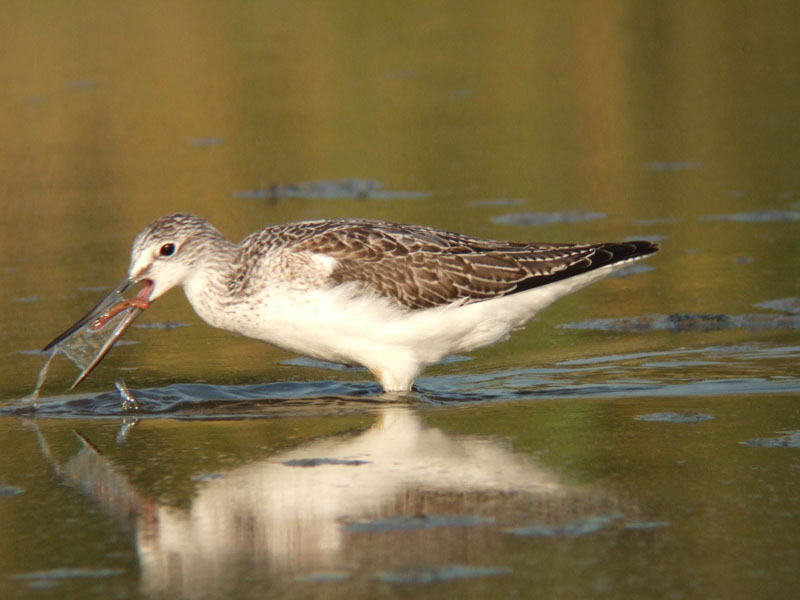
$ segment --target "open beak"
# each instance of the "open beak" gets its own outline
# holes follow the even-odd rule
[[[137,282],[126,278],[84,316],[45,346],[42,351],[46,352],[57,347],[85,327],[95,330],[102,329],[109,321],[122,312],[127,312],[123,319],[118,323],[88,366],[86,366],[70,388],[73,389],[85,379],[111,349],[116,342],[133,322],[149,305],[149,299],[154,287],[152,280],[146,279],[141,280],[142,287],[136,296],[128,301],[124,299],[123,294]]]

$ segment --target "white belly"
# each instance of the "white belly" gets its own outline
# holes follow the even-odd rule
[[[187,295],[197,313],[211,325],[267,342],[290,351],[324,360],[365,366],[378,378],[386,390],[407,390],[422,369],[449,354],[467,351],[486,346],[506,337],[512,329],[519,327],[539,311],[560,297],[609,274],[617,264],[527,291],[471,304],[453,305],[421,310],[407,310],[384,298],[360,294],[354,286],[344,285],[333,288],[299,290],[290,288],[273,287],[259,294],[228,302],[222,307],[211,307],[199,296]]]

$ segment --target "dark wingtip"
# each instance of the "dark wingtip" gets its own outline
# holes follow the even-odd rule
[[[636,240],[618,243],[609,243],[600,245],[599,248],[611,254],[606,261],[602,261],[601,264],[612,264],[623,261],[642,257],[650,255],[660,251],[660,246],[656,243],[644,240]]]
[[[626,242],[635,246],[636,250],[636,255],[646,255],[654,253],[660,251],[660,246],[656,243],[650,241],[642,240],[638,240],[636,241]]]
[[[547,275],[533,275],[519,282],[511,293],[517,293],[565,279],[604,267],[615,265],[642,258],[660,251],[659,245],[653,242],[642,240],[614,243],[616,242],[574,246],[584,252],[584,256],[576,260],[565,268],[552,272]]]

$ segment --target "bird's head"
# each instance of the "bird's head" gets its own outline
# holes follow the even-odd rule
[[[192,215],[176,213],[158,219],[143,230],[137,237],[133,245],[128,276],[92,309],[69,328],[50,342],[43,351],[59,349],[75,334],[88,331],[93,335],[101,336],[103,341],[93,359],[88,362],[72,387],[77,386],[97,365],[139,314],[149,307],[150,303],[173,287],[185,284],[192,275],[202,268],[205,258],[213,254],[214,248],[228,244],[219,232],[203,219]],[[134,298],[125,299],[123,294],[137,283],[142,285]]]
[[[148,301],[154,300],[172,288],[183,284],[201,265],[203,254],[215,240],[222,238],[221,234],[204,219],[189,214],[175,213],[158,219],[140,232],[133,244],[128,274],[129,280],[133,283],[142,282],[146,287],[149,281],[152,288],[149,292]]]

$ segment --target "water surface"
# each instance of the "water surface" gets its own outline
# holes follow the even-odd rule
[[[0,318],[4,356],[0,374],[0,596],[76,598],[453,597],[652,598],[790,598],[800,583],[800,515],[798,273],[800,36],[792,3],[753,8],[752,3],[541,3],[401,5],[355,2],[335,5],[215,2],[107,4],[6,2],[0,10],[0,135]],[[157,301],[80,389],[68,392],[77,370],[62,356],[55,360],[37,405],[19,401],[32,390],[43,359],[37,351],[123,278],[133,237],[148,222],[177,209],[202,215],[235,240],[266,224],[325,217],[360,217],[419,223],[486,237],[536,241],[658,240],[663,251],[628,272],[564,298],[499,345],[428,368],[409,397],[385,396],[366,371],[306,359],[203,325],[178,290]],[[142,412],[126,411],[114,381],[124,379]]]

